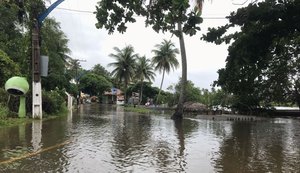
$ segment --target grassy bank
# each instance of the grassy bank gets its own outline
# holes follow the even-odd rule
[[[31,123],[34,119],[28,117],[22,118],[7,118],[7,115],[10,114],[12,114],[5,108],[0,106],[0,128],[6,127],[10,127],[18,125],[23,124]],[[63,109],[58,113],[54,115],[49,115],[43,112],[43,119],[41,120],[46,121],[52,119],[58,118],[61,117],[68,115],[68,113],[67,109]]]
[[[16,126],[16,125],[29,123],[33,120],[29,118],[7,118],[5,119],[0,119],[0,128],[3,127],[7,127]]]
[[[135,107],[131,105],[125,105],[124,107],[124,111],[130,112],[134,112],[143,114],[152,113],[157,113],[158,111],[144,107],[145,106],[135,106]]]

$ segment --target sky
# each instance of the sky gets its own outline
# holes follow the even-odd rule
[[[71,51],[70,56],[75,59],[86,60],[81,62],[82,68],[89,70],[96,64],[100,64],[111,72],[111,67],[106,66],[115,61],[108,55],[115,52],[112,48],[117,47],[121,49],[128,45],[132,45],[136,53],[142,56],[145,56],[150,59],[154,55],[152,51],[156,44],[160,44],[164,39],[171,40],[179,50],[179,42],[178,38],[168,33],[157,33],[153,31],[151,27],[146,28],[144,24],[144,18],[138,17],[136,23],[128,25],[127,31],[123,34],[116,32],[110,36],[105,29],[98,29],[94,26],[97,22],[95,15],[91,12],[97,11],[95,7],[99,0],[66,0],[50,13],[48,17],[55,18],[60,24],[62,30],[69,40],[68,45]],[[221,26],[229,22],[225,17],[238,8],[243,6],[235,4],[242,4],[245,0],[215,0],[213,1],[205,1],[202,16],[204,20],[200,26],[202,30],[192,37],[188,36],[184,36],[187,56],[188,74],[188,79],[194,83],[196,87],[210,89],[212,84],[218,77],[217,71],[221,68],[225,67],[225,61],[228,54],[227,50],[228,46],[224,44],[220,45],[216,45],[212,43],[207,43],[199,38],[207,32],[208,27],[214,27]],[[164,91],[168,86],[176,84],[181,76],[181,67],[165,75],[163,86]],[[163,75],[157,72],[153,86],[159,87]],[[181,57],[179,53],[177,57],[181,65]],[[208,19],[215,17],[219,19]],[[53,0],[51,2],[56,2]]]

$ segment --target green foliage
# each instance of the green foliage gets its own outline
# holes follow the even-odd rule
[[[186,89],[185,102],[189,101],[194,102],[199,102],[205,104],[208,102],[206,100],[203,95],[202,99],[201,97],[202,92],[199,88],[195,87],[193,82],[189,80],[188,80],[186,85]],[[181,84],[180,79],[179,81],[175,86],[175,92],[176,98],[178,98],[180,94]],[[205,90],[203,91],[204,95],[205,95]]]
[[[125,111],[130,112],[134,112],[142,114],[155,113],[157,112],[155,110],[151,110],[143,107],[135,106],[137,107],[129,106],[125,106],[124,109]]]
[[[143,83],[145,79],[149,81],[150,83],[153,79],[154,81],[155,74],[152,67],[151,63],[150,63],[151,61],[145,57],[146,56],[140,57],[138,56],[137,60],[135,76],[136,80],[139,80],[141,84],[140,91],[140,103],[142,102],[143,98],[143,90],[144,88]]]
[[[227,94],[224,90],[212,88],[210,92],[208,89],[203,89],[196,87],[192,81],[188,80],[186,85],[187,89],[185,97],[185,102],[198,102],[203,104],[211,108],[218,106],[227,107],[232,107],[234,103],[235,99],[233,95]],[[177,101],[179,97],[181,89],[181,84],[180,79],[179,81],[176,85],[172,86],[172,85],[167,88],[171,91],[175,90],[174,91],[174,94],[169,95],[167,92],[167,95],[168,104],[170,107],[177,104]]]
[[[5,90],[4,87],[2,88],[0,88],[0,97],[1,95],[0,100],[0,104],[4,105],[7,104],[9,94],[8,96],[8,94]]]
[[[83,92],[91,95],[92,96],[100,96],[106,91],[110,90],[112,86],[112,83],[106,80],[106,78],[102,76],[92,73],[89,72],[81,77],[80,82],[80,87]]]
[[[3,3],[1,0],[0,5],[0,20],[1,18],[0,27],[0,50],[4,51],[14,62],[25,63],[26,63],[26,54],[24,50],[25,50],[26,44],[24,44],[24,37],[21,31],[21,27],[19,25],[18,14],[19,16],[19,8],[15,2],[8,2],[4,1]],[[21,63],[20,66],[22,66]]]
[[[7,106],[3,106],[0,102],[0,120],[6,119],[9,113],[9,110]]]
[[[179,52],[179,51],[171,41],[172,40],[166,41],[168,40],[162,40],[164,41],[159,44],[156,44],[155,47],[157,48],[152,50],[152,51],[155,55],[154,57],[153,55],[152,61],[155,67],[155,70],[159,71],[160,73],[164,72],[164,71],[168,73],[172,70],[176,70],[174,69],[178,68],[179,64],[178,59],[177,61],[176,56]]]
[[[198,25],[204,20],[200,17],[202,9],[203,0],[196,0],[196,6],[192,9],[189,4],[189,0],[180,0],[144,1],[136,0],[128,1],[118,0],[114,1],[106,0],[101,0],[96,7],[96,16],[98,23],[96,23],[96,28],[105,28],[111,35],[116,29],[121,33],[125,32],[127,28],[126,24],[129,22],[133,23],[137,21],[133,18],[134,15],[139,16],[145,17],[145,22],[146,26],[152,26],[152,29],[157,32],[170,32],[178,37],[180,42],[182,65],[182,89],[181,94],[179,99],[179,103],[175,113],[173,117],[177,117],[182,118],[183,110],[183,102],[186,89],[185,84],[187,80],[187,64],[184,41],[183,37],[183,33],[188,34],[191,36],[201,29]]]
[[[33,25],[33,21],[37,16],[39,14],[46,9],[44,1],[40,0],[32,0],[28,1],[0,1],[0,19],[1,17],[0,27],[0,87],[2,87],[8,78],[17,75],[27,76],[30,80],[31,68],[31,29]],[[75,87],[69,84],[71,77],[66,73],[65,60],[65,54],[69,52],[67,45],[68,40],[60,28],[59,23],[52,19],[45,19],[41,28],[41,55],[48,55],[50,59],[49,64],[49,76],[42,79],[43,88],[47,90],[53,90],[58,87],[61,88],[65,88],[69,91],[73,91]],[[8,101],[8,93],[0,91],[1,96],[0,100],[0,104],[4,102],[8,105],[10,111],[8,116],[14,116],[18,110],[19,102],[19,98],[12,95]],[[61,103],[59,98],[52,94],[46,93],[43,104],[45,104],[46,112],[55,112],[59,110],[59,106],[55,105]],[[26,110],[31,112],[32,104],[31,95],[27,93],[26,102]]]
[[[161,105],[159,104],[168,104],[169,106],[169,103],[172,98],[173,94],[168,92],[162,91],[161,91],[160,95],[156,95],[155,101],[156,99],[155,104]]]
[[[41,55],[48,55],[49,57],[48,72],[48,76],[44,78],[42,78],[43,87],[44,89],[49,91],[55,89],[56,87],[61,88],[67,88],[71,79],[71,78],[66,72],[66,60],[65,53],[66,55],[69,51],[69,50],[67,46],[68,41],[65,35],[61,30],[58,22],[57,22],[53,19],[47,19],[43,22],[43,26],[41,30],[42,32],[42,40]]]
[[[0,86],[4,86],[5,82],[10,78],[14,76],[18,76],[20,73],[18,65],[9,58],[6,53],[1,50],[0,51]]]
[[[134,53],[134,48],[130,45],[129,45],[122,49],[115,47],[114,48],[115,52],[116,50],[116,54],[110,54],[109,56],[115,59],[116,61],[107,65],[114,67],[112,74],[116,81],[120,84],[124,83],[125,92],[126,94],[127,87],[131,80],[132,81],[133,79],[135,74],[136,60],[137,54]],[[127,99],[125,93],[125,103]]]
[[[57,90],[47,91],[43,90],[42,92],[43,98],[42,103],[43,111],[50,115],[56,114],[60,112],[64,109],[65,105],[65,97],[66,97],[62,90]]]
[[[116,54],[110,54],[109,56],[115,59],[116,61],[112,63],[111,63],[108,65],[114,67],[114,70],[112,71],[112,75],[113,73],[115,79],[120,83],[124,82],[124,84],[125,86],[129,84],[129,83],[133,78],[134,77],[136,64],[135,61],[137,54],[134,54],[134,48],[130,45],[122,49],[120,49],[116,47],[114,47],[114,49],[116,52]]]
[[[143,86],[143,91],[141,104],[145,104],[147,101],[147,99],[155,99],[155,97],[158,93],[159,92],[159,88],[155,87],[153,87],[152,88],[151,83],[147,82],[143,82],[143,84],[140,82],[136,82],[138,83],[134,83],[134,84],[129,86],[127,90],[127,95],[131,95],[132,92],[138,92],[140,89],[142,84]]]
[[[157,32],[164,32],[169,31],[174,34],[178,36],[178,32],[182,32],[176,29],[176,23],[184,23],[183,30],[186,34],[193,35],[201,28],[197,26],[203,21],[201,17],[199,12],[202,8],[202,0],[197,2],[200,8],[195,8],[196,10],[188,9],[190,8],[189,1],[185,0],[175,0],[153,1],[139,1],[141,0],[123,1],[119,0],[115,1],[105,0],[101,0],[96,7],[96,17],[98,22],[96,25],[97,28],[105,28],[111,34],[116,30],[121,33],[125,32],[127,28],[126,24],[136,22],[134,15],[146,17],[145,22],[146,26],[152,26],[153,30]]]
[[[73,96],[76,96],[78,93],[78,88],[76,84],[72,83],[71,83],[65,88],[66,92],[67,92]]]
[[[45,2],[42,0],[32,0],[28,1],[25,1],[24,5],[25,7],[26,12],[28,13],[28,17],[25,18],[29,18],[29,21],[27,21],[29,26],[29,27],[33,26],[33,22],[37,17],[40,14],[46,10]]]
[[[299,47],[300,39],[300,32],[299,28],[300,24],[300,1],[293,0],[289,1],[271,0],[267,0],[262,2],[254,3],[249,4],[247,7],[241,8],[229,16],[230,24],[216,29],[209,29],[209,33],[202,38],[204,39],[219,44],[223,42],[231,43],[228,49],[229,53],[226,62],[226,67],[218,71],[219,77],[215,84],[222,87],[226,92],[235,94],[237,108],[252,110],[260,106],[267,106],[274,103],[280,103],[293,102],[300,105],[300,94],[299,90],[300,84],[300,69],[299,65],[300,59],[300,51]],[[227,34],[227,30],[234,26],[238,26],[242,29],[239,32]]]
[[[153,69],[149,59],[148,59],[144,56],[140,57],[138,56],[137,60],[135,76],[136,79],[141,81],[142,83],[145,79],[148,80],[150,83],[153,79],[154,81],[155,73],[153,71]]]
[[[109,72],[100,64],[96,64],[96,66],[95,64],[91,70],[92,73],[103,76],[108,80],[111,81],[111,76],[110,72]]]
[[[175,70],[177,67],[178,69],[179,64],[178,60],[176,58],[176,54],[180,53],[179,52],[179,51],[171,41],[163,40],[164,41],[159,44],[155,45],[156,49],[155,49],[151,51],[155,54],[153,58],[152,57],[152,62],[155,67],[154,68],[161,73],[162,71],[162,79],[160,87],[160,89],[161,91],[162,87],[164,79],[165,72],[168,73],[172,70],[170,69]],[[159,102],[160,96],[160,92],[159,93],[156,101]]]

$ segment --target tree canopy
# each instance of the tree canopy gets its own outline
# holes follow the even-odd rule
[[[41,32],[42,38],[41,55],[48,55],[49,57],[48,72],[48,76],[44,78],[43,78],[42,82],[45,90],[52,90],[59,86],[60,89],[67,88],[68,88],[69,82],[71,78],[66,72],[66,58],[65,54],[69,53],[70,51],[67,45],[68,41],[68,40],[63,32],[61,31],[59,23],[57,22],[53,19],[46,19],[43,24],[43,26]]]
[[[202,23],[203,19],[199,17],[199,13],[198,8],[190,8],[189,0],[166,0],[160,1],[152,0],[148,1],[142,0],[136,0],[126,1],[118,0],[114,1],[108,0],[101,0],[96,7],[96,16],[97,20],[96,27],[99,28],[105,28],[111,34],[116,30],[121,33],[126,32],[127,27],[126,24],[136,22],[135,16],[142,16],[146,18],[145,23],[146,26],[152,26],[153,30],[157,32],[164,32],[168,31],[175,34],[179,37],[179,32],[180,32],[176,26],[177,23],[184,23],[183,32],[187,34],[192,35],[196,34],[196,31],[201,29],[196,25]],[[199,0],[200,4],[202,4],[202,0]]]
[[[10,59],[7,54],[0,49],[0,85],[1,87],[4,86],[5,83],[10,77],[15,76],[20,74],[20,70],[18,64],[17,64]]]
[[[105,77],[92,73],[88,73],[84,75],[83,75],[80,80],[80,87],[83,92],[92,95],[96,96],[100,96],[105,92],[103,91],[107,91],[111,89],[112,85],[109,81],[107,81]]]
[[[226,60],[226,66],[218,71],[219,75],[216,85],[220,86],[226,91],[234,94],[239,97],[240,105],[248,105],[254,108],[263,105],[267,106],[276,103],[285,103],[287,102],[300,104],[300,50],[299,46],[300,40],[300,1],[294,0],[289,0],[285,1],[279,0],[268,0],[261,2],[249,4],[247,7],[241,8],[227,17],[230,23],[227,25],[216,28],[210,28],[208,33],[202,39],[219,44],[225,42],[230,44],[228,50],[229,54]],[[228,29],[237,26],[241,29],[234,33],[228,33]]]
[[[179,51],[172,42],[167,40],[163,40],[160,44],[156,44],[155,47],[157,48],[152,50],[152,51],[155,55],[152,57],[152,61],[155,70],[160,72],[161,74],[162,72],[162,78],[160,87],[160,91],[162,90],[162,87],[164,79],[165,73],[169,73],[172,70],[176,70],[174,69],[178,68],[179,64],[178,60],[176,58],[176,54],[180,53],[179,52]],[[159,98],[160,92],[159,92],[157,98],[158,100]],[[156,100],[157,102],[159,101],[157,100]]]

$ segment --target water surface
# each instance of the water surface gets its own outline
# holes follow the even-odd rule
[[[251,172],[255,173],[274,172],[298,172],[300,168],[300,119],[290,118],[276,118],[233,121],[223,120],[185,118],[182,122],[174,122],[168,114],[153,115],[124,112],[122,107],[117,107],[89,104],[84,106],[66,117],[42,122],[37,120],[30,124],[7,128],[0,128],[0,172],[19,172],[23,173],[44,172],[77,172],[81,173],[116,172],[143,172],[147,173],[162,172],[203,172],[207,173],[212,172],[244,173]]]

